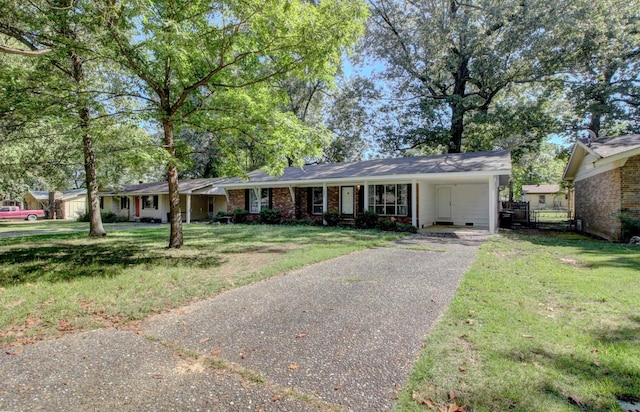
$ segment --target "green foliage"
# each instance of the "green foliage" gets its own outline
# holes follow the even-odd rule
[[[396,231],[397,227],[397,224],[395,220],[387,219],[383,219],[378,222],[378,228],[383,231]]]
[[[286,219],[281,222],[282,225],[293,226],[322,226],[322,222],[317,221],[319,220],[311,219]]]
[[[129,221],[126,217],[122,217],[110,211],[102,212],[101,213],[102,222],[107,223],[116,223]],[[90,222],[90,217],[88,212],[79,215],[77,220],[80,222]]]
[[[637,217],[631,214],[629,210],[621,210],[621,213],[617,216],[620,221],[622,225],[621,232],[622,230],[622,241],[627,242],[634,236],[640,236],[640,218]]]
[[[323,214],[323,220],[326,222],[327,226],[333,227],[337,226],[340,222],[341,221],[341,217],[339,211],[335,210],[333,211],[328,211],[324,213]]]
[[[237,207],[232,210],[231,214],[233,215],[234,221],[236,223],[247,223],[248,215],[249,217],[249,212],[243,208]]]
[[[410,233],[414,234],[418,232],[418,231],[417,227],[413,226],[413,225],[401,223],[397,223],[395,231],[398,232]]]
[[[280,210],[274,209],[262,209],[259,214],[259,222],[263,224],[267,224],[271,225],[280,224],[282,221],[282,214]]]
[[[365,212],[359,214],[355,219],[355,224],[356,228],[365,229],[369,229],[376,228],[378,224],[379,217],[377,213],[368,211],[363,211]]]

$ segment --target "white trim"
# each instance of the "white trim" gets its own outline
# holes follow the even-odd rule
[[[190,194],[186,194],[186,224],[190,224],[191,222],[191,194],[189,193]]]
[[[369,192],[368,188],[369,186],[369,182],[367,181],[365,181],[363,185],[364,195],[363,207],[363,211],[368,212],[369,210]]]
[[[412,226],[417,227],[418,227],[417,216],[417,184],[415,179],[413,179],[411,183],[411,195],[412,199],[411,200],[411,206]]]
[[[496,188],[497,184],[495,176],[489,180],[489,205],[488,209],[489,217],[489,233],[494,234],[496,230],[497,220],[497,201],[498,201]]]
[[[290,192],[292,203],[295,204],[295,190],[293,186],[290,186],[288,187]]]
[[[586,172],[584,171],[573,178],[574,183],[597,175],[606,172],[619,168],[624,166],[628,158],[625,158],[614,162],[606,163],[600,166],[595,165],[598,162],[590,162],[592,166],[588,168]]]

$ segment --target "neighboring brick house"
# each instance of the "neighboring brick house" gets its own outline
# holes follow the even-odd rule
[[[322,219],[323,212],[336,211],[345,219],[352,219],[365,210],[374,211],[382,217],[392,218],[419,227],[444,224],[485,227],[493,234],[498,227],[499,189],[507,184],[511,169],[511,157],[508,151],[485,152],[370,160],[361,162],[311,165],[300,168],[287,168],[281,176],[273,177],[262,171],[249,172],[248,179],[235,178],[225,179],[216,183],[227,192],[227,207],[229,211],[237,207],[248,210],[250,219],[256,219],[262,209],[271,208],[280,210],[285,219]]]
[[[561,190],[560,184],[539,184],[537,185],[523,185],[522,190],[523,200],[529,202],[531,210],[545,210],[549,209],[562,210],[567,210],[567,196],[565,192]]]
[[[609,240],[622,241],[622,225],[619,217],[621,213],[635,219],[640,219],[640,134],[632,134],[611,138],[602,138],[595,140],[578,140],[574,146],[563,176],[563,180],[574,183],[574,214],[583,231]]]

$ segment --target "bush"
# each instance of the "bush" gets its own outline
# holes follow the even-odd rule
[[[617,216],[621,223],[622,240],[627,243],[631,238],[631,237],[640,235],[640,219],[638,219],[625,214],[629,212],[627,209],[623,209],[619,215]]]
[[[324,213],[323,214],[323,218],[325,222],[326,220],[327,226],[331,226],[333,227],[337,226],[340,222],[341,219],[340,214],[338,211],[328,211]]]
[[[413,226],[414,225],[400,223],[396,223],[396,230],[394,231],[398,232],[417,233],[418,231],[417,227]]]
[[[282,219],[282,214],[280,210],[274,209],[262,209],[259,214],[259,222],[263,224],[273,225],[281,223]]]
[[[378,228],[383,231],[396,231],[397,229],[397,224],[394,220],[390,220],[384,219],[386,220],[380,220],[378,223]]]
[[[355,220],[355,224],[356,228],[363,229],[369,229],[376,228],[378,224],[379,217],[377,213],[373,212],[366,211],[356,216]]]
[[[242,208],[238,207],[232,210],[231,214],[233,215],[234,221],[236,223],[246,223],[248,218],[249,212]]]
[[[108,211],[101,213],[101,218],[103,223],[114,223],[125,222],[129,219],[119,216],[113,212]],[[78,216],[78,222],[90,222],[89,213],[88,211]]]
[[[233,214],[230,212],[222,211],[218,211],[215,216],[214,216],[210,219],[210,223],[217,223],[222,222],[227,223],[229,217],[233,217]]]

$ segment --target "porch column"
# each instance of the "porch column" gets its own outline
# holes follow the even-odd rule
[[[129,221],[134,220],[135,216],[135,196],[128,196],[129,202],[128,219]]]
[[[497,177],[492,175],[489,179],[489,234],[495,234],[497,211],[497,200],[496,181]]]
[[[411,193],[412,195],[411,204],[412,226],[416,227],[418,226],[417,213],[417,184],[415,179],[413,179],[411,183]]]
[[[327,212],[328,206],[328,194],[327,187],[326,183],[323,183],[323,215]],[[328,223],[323,219],[323,225],[325,225]]]
[[[191,194],[189,193],[187,194],[186,195],[186,224],[190,224],[191,214]]]
[[[364,197],[363,208],[364,212],[368,212],[369,210],[369,204],[368,185],[368,181],[365,181],[363,187],[364,193]]]

